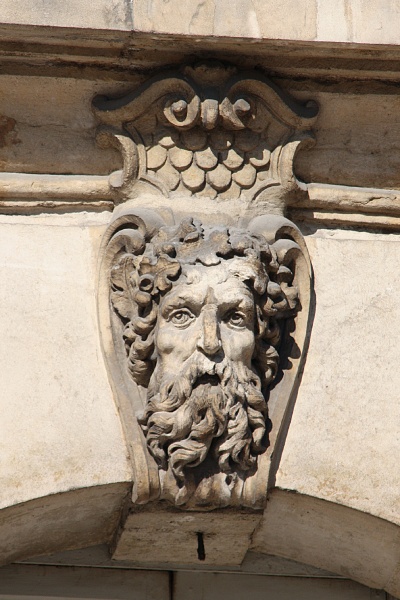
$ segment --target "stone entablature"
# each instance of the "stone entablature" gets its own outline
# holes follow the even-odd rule
[[[113,43],[119,37],[130,40],[132,31],[136,36],[145,35],[161,38],[186,36],[194,46],[202,38],[208,42],[212,38],[212,45],[219,39],[226,45],[233,39],[236,43],[246,40],[267,44],[273,41],[284,46],[289,42],[305,43],[315,42],[323,44],[398,45],[399,14],[395,4],[384,4],[379,0],[371,0],[367,3],[353,0],[349,6],[344,3],[337,3],[333,8],[330,0],[298,0],[294,10],[291,1],[271,1],[267,12],[263,0],[192,0],[183,6],[178,0],[170,0],[167,4],[162,0],[137,0],[127,3],[123,0],[114,0],[111,5],[107,0],[93,0],[90,12],[81,2],[54,2],[41,11],[29,1],[21,1],[17,5],[11,0],[3,0],[0,9],[0,23],[4,25],[35,28],[52,28],[52,34],[57,36],[57,29],[66,30],[69,35],[76,35],[81,30],[94,39],[111,34]],[[154,43],[148,47],[149,52],[158,44]]]

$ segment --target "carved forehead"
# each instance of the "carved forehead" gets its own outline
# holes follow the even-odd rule
[[[226,264],[221,264],[211,267],[207,267],[201,264],[191,265],[182,264],[181,274],[174,287],[178,285],[194,285],[209,281],[214,284],[220,284],[225,282],[233,276],[228,269]]]
[[[226,260],[217,265],[208,267],[201,264],[191,265],[182,265],[181,274],[175,285],[182,283],[189,285],[195,285],[204,282],[209,282],[210,285],[220,285],[226,283],[226,288],[243,289],[248,289],[248,283],[252,290],[256,286],[258,293],[263,293],[267,284],[268,277],[262,264],[259,260],[253,257],[233,257],[235,258]]]
[[[252,307],[254,304],[254,297],[252,292],[246,284],[228,270],[220,265],[210,267],[206,267],[202,265],[185,265],[179,278],[174,284],[170,291],[166,293],[161,303],[162,307],[171,305],[182,306],[188,304],[195,304],[201,306],[207,303],[213,303],[219,305],[242,305],[245,307]]]

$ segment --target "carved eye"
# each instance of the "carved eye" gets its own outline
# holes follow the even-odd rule
[[[192,322],[195,317],[188,309],[180,309],[172,313],[170,317],[170,321],[175,325],[179,327],[186,327]]]
[[[234,311],[228,314],[227,320],[228,324],[229,324],[235,327],[242,327],[245,325],[246,319],[245,315],[242,313],[238,311]]]

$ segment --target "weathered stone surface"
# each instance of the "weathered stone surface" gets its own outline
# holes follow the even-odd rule
[[[230,171],[223,165],[219,164],[215,169],[207,173],[206,179],[209,184],[218,192],[222,192],[228,189],[231,183],[232,175]]]
[[[97,93],[115,98],[135,89],[147,78],[146,70],[185,62],[187,55],[218,55],[242,66],[273,72],[275,82],[302,102],[315,97],[321,107],[316,129],[316,147],[297,156],[294,171],[301,181],[375,187],[366,191],[310,187],[309,197],[291,198],[293,216],[316,222],[399,229],[399,192],[387,190],[400,187],[398,56],[399,12],[395,3],[315,0],[293,3],[261,0],[186,2],[151,0],[93,2],[89,10],[83,2],[15,3],[5,0],[0,5],[2,67],[3,73],[0,100],[0,169],[7,174],[0,178],[1,211],[75,210],[87,200],[98,210],[97,197],[113,204],[102,177],[116,170],[111,183],[118,187],[122,160],[115,148],[100,149],[95,143],[97,123],[88,106]],[[398,401],[399,277],[399,236],[371,236],[333,231],[308,238],[316,276],[316,314],[309,355],[294,414],[264,522],[253,542],[259,552],[275,553],[328,569],[400,596],[399,537]],[[116,526],[122,501],[130,490],[130,468],[100,350],[94,300],[95,264],[99,235],[107,220],[65,216],[52,218],[2,218],[0,228],[5,265],[1,270],[2,336],[2,465],[1,560],[17,560],[34,553],[108,542]],[[274,166],[269,146],[255,136],[215,130],[156,131],[156,117],[146,114],[143,123],[144,147],[157,149],[149,163],[151,186],[159,175],[165,187],[175,192],[177,210],[195,210],[217,220],[210,198],[231,202],[254,183],[254,168],[265,178]],[[168,563],[171,546],[159,544],[157,519],[136,537],[135,526],[120,547],[128,558],[139,538],[146,559],[150,541]],[[190,532],[181,544],[180,525],[186,516],[181,512],[168,532],[185,565],[201,519],[181,531]],[[199,175],[197,158],[207,145],[222,154],[233,180],[228,190],[212,159]],[[252,527],[247,528],[238,548],[233,536],[223,548],[230,559],[218,555],[222,542],[213,542],[210,566],[219,560],[238,564]],[[242,534],[233,517],[222,524],[215,512],[216,528],[226,544],[225,531]],[[229,161],[231,146],[246,154],[242,163]],[[229,204],[232,221],[244,212],[240,201]],[[212,124],[214,96],[200,116]],[[30,178],[29,172],[62,174],[61,179]],[[271,127],[267,133],[279,146],[281,132]],[[68,173],[97,176],[91,180],[68,179]],[[188,191],[198,194],[195,202],[181,198]],[[18,181],[6,172],[28,173]],[[130,516],[144,526],[143,512]],[[204,190],[206,175],[217,185]],[[263,212],[262,202],[251,208]],[[189,593],[200,594],[201,585]]]
[[[161,0],[135,0],[133,8],[135,29],[142,31],[199,36],[200,35],[240,38],[346,42],[373,44],[398,44],[397,30],[400,24],[400,15],[395,5],[384,4],[379,0],[374,0],[366,3],[361,0],[352,0],[349,5],[343,1],[337,2],[333,7],[330,0],[302,0],[294,5],[289,1],[281,2],[275,0],[269,3],[266,11],[264,0],[216,0],[196,1],[185,4],[183,11],[178,0],[166,4]]]
[[[251,220],[245,228],[209,225],[191,216],[174,223],[171,211],[166,222],[161,212],[138,207],[136,201],[117,209],[105,235],[100,254],[99,311],[104,351],[132,452],[135,485],[133,499],[137,505],[166,499],[173,505],[192,510],[207,510],[232,506],[256,509],[264,506],[269,457],[282,423],[297,371],[308,317],[309,295],[309,272],[307,254],[299,230],[288,220],[273,214]],[[285,390],[271,398],[271,418],[275,419],[275,428],[271,436],[267,402],[271,385],[291,354],[292,340],[285,332],[288,326],[297,342],[297,350],[291,361],[289,378],[280,377],[285,383]]]
[[[101,70],[96,72],[95,79],[72,77],[66,68],[59,77],[15,76],[2,74],[2,93],[0,97],[0,114],[6,119],[7,127],[13,124],[13,129],[0,138],[0,167],[3,172],[92,174],[107,175],[112,171],[121,168],[121,159],[115,148],[101,149],[96,144],[96,121],[90,109],[91,99],[97,94],[120,96],[141,83],[145,77],[130,73],[128,82],[114,72],[113,81],[107,80]],[[398,106],[399,100],[397,84],[373,84],[369,81],[338,83],[310,83],[311,89],[304,91],[304,87],[287,80],[279,82],[282,87],[304,102],[313,97],[321,107],[315,127],[316,145],[312,148],[299,152],[295,161],[295,171],[299,179],[307,182],[351,185],[375,188],[400,188],[400,152],[397,133],[399,125]],[[265,165],[269,160],[269,151],[253,150],[250,162],[260,160]],[[376,210],[390,209],[391,200],[379,204],[375,203]],[[263,65],[268,70],[268,60]],[[171,174],[175,182],[177,174]]]
[[[147,156],[147,164],[148,168],[156,170],[163,166],[166,160],[167,156],[167,150],[161,145],[157,145],[159,146],[154,146],[148,151]]]
[[[100,216],[90,219],[65,215],[57,217],[1,217],[1,280],[2,332],[1,355],[2,373],[0,446],[1,450],[0,485],[2,507],[76,488],[129,481],[130,473],[121,427],[109,385],[101,353],[96,318],[95,287],[96,250],[104,219]]]
[[[355,81],[344,86],[331,87],[329,97],[317,92],[313,97],[320,106],[326,105],[327,110],[321,110],[316,126],[316,144],[305,153],[300,153],[296,160],[296,172],[299,178],[305,181],[388,189],[400,187],[397,178],[398,139],[396,134],[400,117],[398,109],[399,99],[397,89],[393,94],[388,91],[394,89],[390,85],[386,88],[377,88],[373,97],[357,93],[358,85]],[[310,92],[300,92],[299,97],[309,97]],[[390,119],[384,116],[391,114]],[[369,81],[369,89],[372,89]]]
[[[206,150],[199,151],[195,153],[195,157],[196,163],[202,170],[207,171],[215,168],[218,162],[218,158],[217,153],[210,148],[204,149]]]
[[[273,490],[261,525],[254,537],[252,548],[257,552],[273,553],[279,556],[305,562],[320,568],[327,568],[336,573],[375,588],[385,589],[396,597],[400,595],[398,584],[398,568],[400,557],[400,528],[389,522],[343,506],[301,494],[295,494],[289,491]]]
[[[196,192],[202,188],[205,180],[205,174],[203,170],[198,167],[193,163],[190,168],[182,173],[182,180],[185,186],[191,191]]]
[[[174,70],[160,72],[119,100],[101,95],[93,98],[93,111],[100,123],[97,139],[102,148],[115,147],[122,153],[123,171],[111,172],[110,181],[117,202],[134,198],[150,186],[152,193],[166,197],[198,195],[215,198],[214,192],[224,193],[224,199],[229,199],[229,190],[234,172],[233,200],[238,197],[237,186],[242,186],[243,202],[251,202],[257,198],[267,204],[267,197],[272,196],[274,205],[280,200],[282,213],[286,197],[298,191],[298,181],[293,175],[293,160],[300,147],[310,145],[313,137],[312,128],[318,113],[318,107],[312,100],[301,104],[286,94],[264,75],[257,71],[242,71],[231,65],[208,60]],[[175,168],[182,184],[172,189],[168,186],[171,178],[163,178],[160,168],[168,159],[168,168]],[[151,136],[149,129],[149,119],[154,123]],[[206,176],[201,179],[198,169],[204,170]],[[196,167],[186,176],[191,166]],[[238,132],[238,147],[235,137]]]
[[[19,564],[1,568],[0,591],[0,600],[8,600],[13,597],[21,598],[32,597],[33,590],[36,598],[61,598],[70,597],[82,599],[145,600],[169,600],[173,589],[174,600],[202,600],[206,598],[213,600],[228,597],[234,600],[240,600],[250,594],[254,600],[263,600],[265,596],[286,600],[295,597],[301,600],[315,600],[322,598],[329,600],[385,600],[385,594],[377,590],[371,590],[354,582],[321,576],[304,567],[304,572],[294,576],[288,572],[288,577],[270,576],[266,574],[256,576],[227,573],[209,573],[144,571],[136,569],[119,568],[107,569],[65,566],[61,569],[53,565],[35,565]],[[310,578],[301,575],[310,574]]]
[[[251,164],[247,164],[242,170],[232,175],[233,180],[237,182],[238,186],[245,188],[250,188],[254,184],[256,177],[257,173],[255,168]]]
[[[238,566],[231,566],[229,570],[233,572],[240,572],[250,574],[259,574],[285,576],[334,577],[341,577],[327,571],[280,557],[248,551],[242,563]],[[112,559],[106,544],[102,544],[81,549],[55,553],[26,560],[25,563],[34,563],[44,565],[60,565],[64,564],[80,566],[89,564],[94,567],[112,567],[116,568],[134,566],[128,561],[119,561]],[[217,567],[204,565],[202,560],[190,567],[197,570],[216,571],[225,571],[224,565]],[[177,568],[184,566],[177,563]]]
[[[133,600],[168,600],[170,596],[170,590],[169,573],[121,570],[122,569],[106,570],[87,568],[65,568],[61,569],[53,566],[12,565],[1,570],[0,587],[0,599],[5,600],[7,598],[16,597],[20,598],[31,597],[33,591],[36,598],[59,598],[93,599]]]
[[[51,27],[73,27],[77,28],[129,30],[132,26],[130,4],[125,0],[93,0],[89,6],[78,0],[54,0],[50,4],[43,0],[33,3],[28,0],[23,0],[16,4],[9,0],[4,0],[1,5],[0,18],[1,23],[37,25]]]
[[[0,167],[2,171],[54,173],[108,174],[113,167],[119,168],[121,163],[115,149],[103,150],[96,145],[95,138],[96,122],[90,110],[90,103],[96,89],[104,89],[104,81],[99,88],[97,82],[79,79],[55,79],[43,77],[18,77],[11,75],[2,75],[2,93],[0,97],[0,114],[15,121],[12,134],[8,133],[6,138],[0,138]],[[108,89],[116,87],[113,83]]]
[[[1,565],[39,555],[48,554],[62,550],[80,548],[103,543],[109,544],[117,527],[124,500],[130,487],[128,483],[111,483],[107,485],[92,486],[61,493],[54,493],[0,510],[0,561]]]
[[[219,600],[224,597],[233,600],[241,600],[249,596],[253,600],[263,600],[267,597],[282,600],[289,600],[293,598],[300,600],[315,600],[319,599],[330,600],[370,600],[374,597],[369,589],[352,582],[328,579],[291,578],[287,579],[279,577],[259,577],[228,574],[195,573],[178,573],[176,577],[175,591],[177,600],[201,600],[205,597],[209,600]],[[384,596],[376,593],[375,600],[384,600]]]
[[[286,0],[283,4],[277,0],[270,2],[266,12],[263,0],[195,0],[182,5],[176,0],[166,3],[162,0],[135,0],[131,3],[126,0],[114,0],[110,3],[103,0],[93,2],[89,11],[86,5],[76,0],[65,2],[58,0],[49,4],[42,2],[38,5],[25,0],[16,5],[10,0],[3,0],[0,10],[0,23],[107,30],[124,32],[131,31],[178,35],[206,36],[280,40],[348,42],[368,44],[398,44],[399,13],[396,6],[376,0],[366,3],[361,0],[352,0],[349,6],[342,0],[334,5],[328,0],[300,0],[294,10],[291,1]]]
[[[193,565],[198,567],[200,563],[205,566],[239,566],[242,562],[249,546],[252,533],[260,520],[262,514],[252,511],[239,513],[215,511],[211,513],[152,513],[140,512],[129,515],[117,543],[113,559],[119,561],[126,560],[133,564],[150,566],[156,564],[171,563],[177,565]],[[199,547],[199,532],[201,532],[201,539]]]
[[[170,150],[169,154],[169,158],[172,165],[179,171],[183,171],[189,167],[192,162],[193,158],[193,153],[188,150],[175,147]]]

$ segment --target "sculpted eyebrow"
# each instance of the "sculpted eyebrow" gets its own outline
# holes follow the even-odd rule
[[[181,308],[186,307],[193,308],[202,307],[202,301],[194,298],[192,294],[188,295],[181,294],[179,295],[175,295],[170,298],[165,298],[161,311],[164,316],[168,314],[172,310]]]
[[[242,309],[247,311],[254,309],[254,302],[253,298],[244,296],[242,297],[238,297],[228,298],[220,304],[220,308],[225,311],[230,309],[237,308]]]

